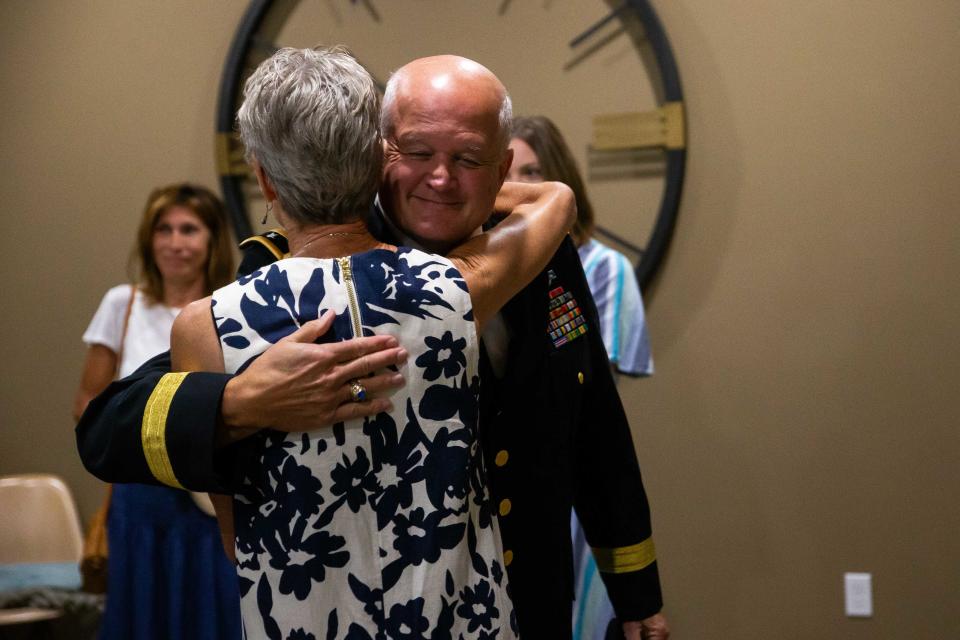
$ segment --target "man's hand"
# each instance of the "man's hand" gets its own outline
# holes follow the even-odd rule
[[[624,637],[628,640],[667,640],[670,636],[670,631],[669,626],[665,617],[662,613],[658,613],[639,622],[623,622]]]
[[[335,314],[327,311],[321,318],[304,324],[299,330],[270,347],[243,372],[227,383],[223,394],[221,413],[226,432],[220,433],[229,441],[248,434],[250,429],[269,427],[284,431],[306,431],[343,421],[376,414],[390,408],[390,400],[377,394],[403,385],[403,377],[398,373],[387,371],[371,377],[365,377],[392,365],[399,365],[406,361],[407,353],[392,336],[366,337],[328,344],[313,343],[332,326]],[[360,378],[371,399],[363,402],[352,402],[349,381]]]

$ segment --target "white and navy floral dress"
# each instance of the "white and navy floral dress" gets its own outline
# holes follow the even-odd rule
[[[407,384],[392,396],[393,411],[304,433],[261,432],[257,437],[255,463],[244,469],[242,488],[233,500],[243,623],[248,638],[299,639],[515,638],[516,623],[507,589],[498,525],[491,508],[477,435],[478,351],[470,299],[462,276],[447,259],[403,247],[396,252],[379,249],[341,259],[294,258],[280,261],[214,293],[212,309],[227,372],[240,372],[271,344],[330,309],[338,314],[328,341],[373,334],[394,334],[411,355],[402,369]]]

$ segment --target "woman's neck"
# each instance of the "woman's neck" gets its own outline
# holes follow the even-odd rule
[[[388,247],[375,239],[370,233],[363,218],[343,224],[290,226],[286,231],[289,243],[291,257],[329,258],[350,255],[380,247]]]
[[[192,302],[201,298],[206,294],[205,280],[203,276],[192,280],[175,281],[165,280],[163,284],[163,304],[176,308],[181,308]]]

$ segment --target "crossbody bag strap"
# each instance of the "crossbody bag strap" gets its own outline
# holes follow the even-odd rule
[[[119,377],[123,353],[132,307],[134,303],[137,291],[136,285],[131,285],[131,294],[125,310],[122,328],[121,339],[117,354],[117,362],[114,377],[115,379]]]

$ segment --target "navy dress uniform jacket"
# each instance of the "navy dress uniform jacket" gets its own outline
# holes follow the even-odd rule
[[[641,620],[661,610],[662,601],[648,505],[628,425],[599,332],[599,321],[574,244],[567,238],[545,270],[504,308],[503,317],[511,336],[505,377],[497,380],[484,353],[481,359],[481,435],[494,506],[499,514],[508,574],[521,632],[529,638],[570,638],[574,587],[570,508],[575,507],[620,620]],[[243,441],[215,450],[214,441],[222,392],[231,374],[170,373],[169,352],[149,361],[129,377],[113,383],[89,405],[76,429],[79,452],[88,471],[108,482],[160,483],[194,490],[231,493],[238,468],[243,468],[247,453]],[[241,271],[249,272],[283,255],[267,242],[247,242]],[[390,238],[384,229],[372,225],[375,236]]]
[[[499,513],[509,578],[521,629],[528,637],[561,638],[570,636],[574,582],[569,508],[576,507],[619,620],[641,620],[661,610],[662,600],[651,534],[650,513],[631,436],[600,333],[598,316],[575,247],[568,238],[542,273],[503,308],[502,315],[511,335],[504,377],[497,380],[484,357],[481,361],[481,435],[494,504]],[[587,328],[572,339],[561,327],[572,324]],[[577,309],[585,324],[557,322],[568,317]]]

